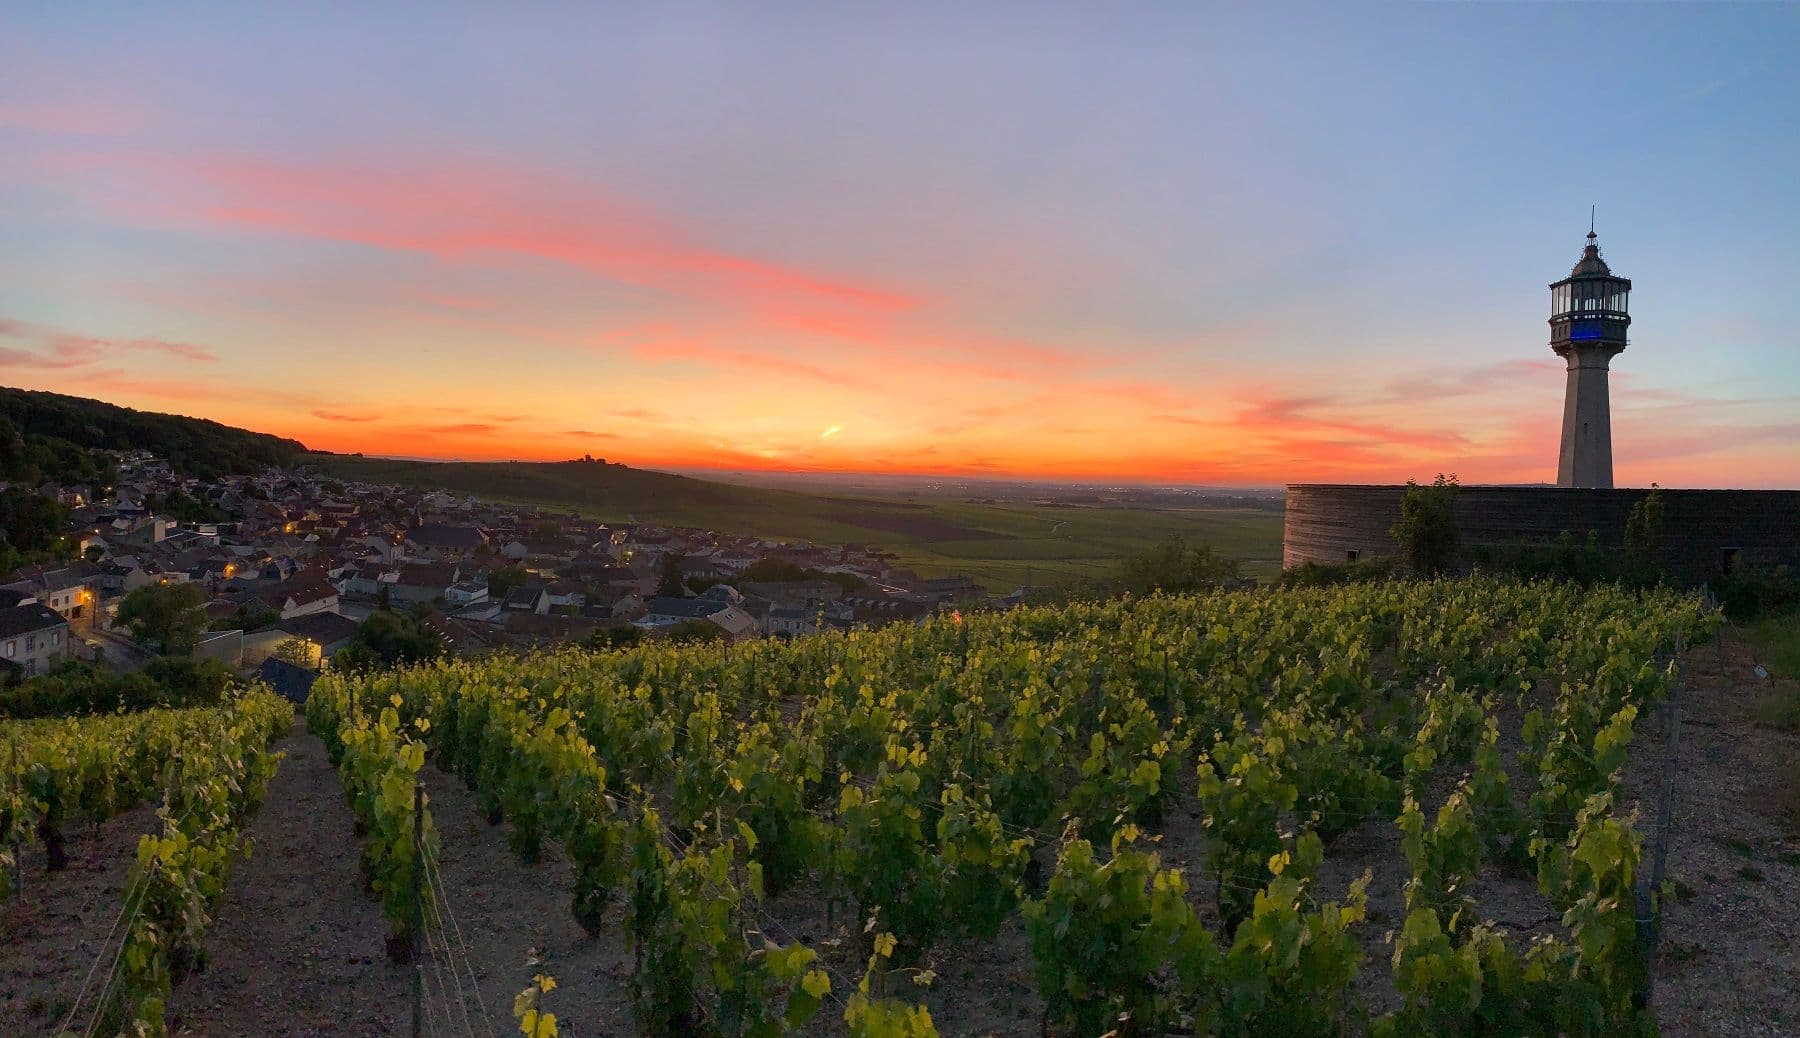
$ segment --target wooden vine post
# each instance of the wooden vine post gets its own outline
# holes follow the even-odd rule
[[[411,983],[412,1011],[411,1038],[422,1038],[422,1022],[423,957],[421,948],[423,923],[422,908],[422,894],[423,872],[422,781],[415,779],[413,805],[412,913],[413,917],[411,952],[414,970]]]

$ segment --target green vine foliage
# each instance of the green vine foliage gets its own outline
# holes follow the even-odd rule
[[[1000,818],[982,798],[971,798],[960,785],[952,784],[943,790],[936,832],[939,854],[944,867],[944,903],[946,915],[955,920],[957,930],[979,939],[991,941],[1004,921],[1018,906],[1023,895],[1022,881],[1030,856],[1032,840],[1008,835]]]
[[[1349,928],[1365,918],[1369,873],[1352,883],[1345,901],[1308,908],[1310,879],[1323,858],[1323,845],[1315,833],[1301,835],[1293,852],[1282,852],[1269,864],[1274,875],[1265,890],[1255,895],[1252,915],[1240,924],[1219,970],[1219,1034],[1225,1038],[1258,1038],[1269,1035],[1340,1035],[1348,1033],[1352,1015],[1351,991],[1363,954]]]
[[[1454,921],[1474,910],[1473,886],[1484,851],[1466,788],[1457,788],[1440,808],[1433,825],[1427,826],[1418,804],[1409,796],[1396,823],[1402,834],[1402,849],[1412,875],[1404,889],[1407,912],[1423,908],[1432,910],[1439,918]]]
[[[1046,1007],[1065,1037],[1170,1028],[1202,1035],[1334,1034],[1360,1023],[1351,990],[1360,955],[1348,932],[1364,908],[1363,886],[1324,906],[1313,881],[1326,838],[1419,799],[1472,754],[1467,783],[1433,816],[1411,803],[1402,815],[1413,866],[1412,908],[1394,941],[1402,1008],[1374,1027],[1506,1034],[1505,1004],[1530,1006],[1531,1025],[1574,1036],[1636,1026],[1626,1011],[1642,980],[1630,958],[1632,822],[1599,808],[1578,819],[1593,794],[1609,791],[1636,713],[1666,689],[1673,632],[1704,623],[1698,603],[1675,594],[1472,579],[1073,603],[753,645],[658,645],[449,661],[374,675],[325,674],[309,696],[308,720],[334,755],[368,841],[372,880],[393,867],[393,891],[405,890],[407,792],[427,753],[458,774],[523,855],[559,840],[576,876],[570,902],[583,927],[597,931],[618,896],[635,959],[630,991],[640,1032],[652,1035],[780,1034],[834,995],[808,949],[759,933],[792,892],[823,893],[829,916],[847,896],[873,953],[861,986],[843,996],[850,1032],[885,1037],[933,1033],[928,1012],[886,988],[947,938],[997,935],[1022,910]],[[1568,938],[1521,946],[1469,916],[1468,879],[1481,859],[1533,865],[1564,916]],[[1199,749],[1196,790],[1221,937],[1198,924],[1182,872],[1164,868],[1135,838],[1181,803],[1181,762]],[[131,782],[57,763],[64,820],[129,796]],[[1509,790],[1492,715],[1513,700],[1530,709],[1524,790]],[[36,827],[47,808],[21,775],[8,824]],[[1047,881],[1031,857],[1044,829],[1069,833]]]
[[[935,805],[924,792],[921,770],[927,759],[923,746],[891,743],[888,762],[880,768],[869,791],[855,784],[843,789],[837,811],[841,823],[833,856],[834,872],[856,901],[859,917],[876,921],[894,934],[909,955],[929,946],[950,924],[945,912],[946,863],[926,839],[925,812]]]
[[[109,1002],[98,1006],[89,1031],[153,1037],[166,1034],[165,1009],[172,986],[187,973],[204,965],[204,937],[232,866],[249,851],[242,827],[259,805],[283,755],[269,748],[293,720],[289,703],[263,690],[255,690],[225,708],[213,710],[213,728],[192,730],[179,767],[171,763],[165,770],[165,799],[159,812],[160,832],[141,836],[126,889],[135,892],[134,912],[119,951],[119,975]]]
[[[1229,739],[1221,739],[1199,760],[1197,793],[1204,812],[1204,824],[1212,838],[1208,864],[1215,877],[1218,911],[1228,927],[1234,927],[1252,913],[1255,890],[1260,889],[1271,875],[1269,862],[1284,850],[1279,819],[1297,803],[1298,788],[1282,776],[1287,744],[1277,735],[1261,740],[1241,730]]]
[[[1186,896],[1187,886],[1179,871],[1161,869],[1156,854],[1126,847],[1136,827],[1128,827],[1115,838],[1112,856],[1104,862],[1097,860],[1092,844],[1079,838],[1064,845],[1044,898],[1025,903],[1024,912],[1037,966],[1038,985],[1049,1017],[1069,1028],[1071,1034],[1157,1034],[1174,1019],[1187,991],[1189,1003],[1200,1001],[1192,995],[1207,989],[1218,953],[1212,936],[1200,927]],[[1172,985],[1163,975],[1172,964],[1178,964],[1181,986]]]
[[[1437,911],[1423,907],[1410,910],[1396,940],[1393,958],[1395,988],[1404,1001],[1400,1010],[1378,1021],[1370,1028],[1374,1038],[1436,1038],[1441,1035],[1505,1038],[1555,1034],[1552,1007],[1545,999],[1553,990],[1555,956],[1535,952],[1522,960],[1500,932],[1484,925],[1470,928],[1460,937],[1441,926]]]
[[[896,937],[886,932],[873,935],[873,950],[863,977],[846,1003],[844,1018],[850,1038],[938,1038],[939,1034],[928,1010],[923,1006],[876,994],[877,981],[885,980],[887,973],[886,964],[896,947]]]
[[[1500,865],[1510,873],[1525,874],[1529,861],[1529,839],[1523,815],[1513,802],[1509,781],[1503,767],[1498,747],[1499,731],[1497,720],[1489,717],[1474,757],[1474,766],[1468,781],[1469,804],[1474,812],[1487,860]]]
[[[1579,952],[1567,998],[1579,1006],[1571,1015],[1588,1020],[1600,1020],[1626,1034],[1649,1025],[1650,1015],[1638,1013],[1636,1002],[1646,983],[1648,967],[1637,933],[1635,880],[1641,856],[1641,836],[1627,820],[1613,816],[1612,793],[1604,791],[1591,796],[1578,815],[1573,832],[1563,845],[1534,840],[1540,890],[1563,911],[1562,922]]]

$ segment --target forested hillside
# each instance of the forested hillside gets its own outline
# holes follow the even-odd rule
[[[269,465],[286,465],[307,448],[297,441],[228,426],[210,420],[136,410],[91,399],[0,386],[0,479],[32,483],[46,481],[66,483],[102,481],[109,475],[106,463],[91,452],[98,449],[141,449],[167,459],[177,472],[210,479],[225,474],[251,472]]]

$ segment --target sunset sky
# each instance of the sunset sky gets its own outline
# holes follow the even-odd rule
[[[8,384],[214,418],[341,451],[469,459],[595,456],[649,466],[938,473],[1223,484],[1397,480],[1453,469],[1466,481],[1553,481],[1564,376],[1547,343],[1548,283],[1568,274],[1595,203],[1604,255],[1634,285],[1632,341],[1611,377],[1620,485],[1800,486],[1800,5],[1749,5],[886,5],[717,5],[274,5],[8,4],[0,8],[0,373]]]

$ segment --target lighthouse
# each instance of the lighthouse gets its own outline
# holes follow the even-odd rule
[[[1629,279],[1615,276],[1600,254],[1596,233],[1590,229],[1584,251],[1568,277],[1549,286],[1552,294],[1550,347],[1567,363],[1565,399],[1557,484],[1562,487],[1613,488],[1613,475],[1608,376],[1610,360],[1627,347]]]

